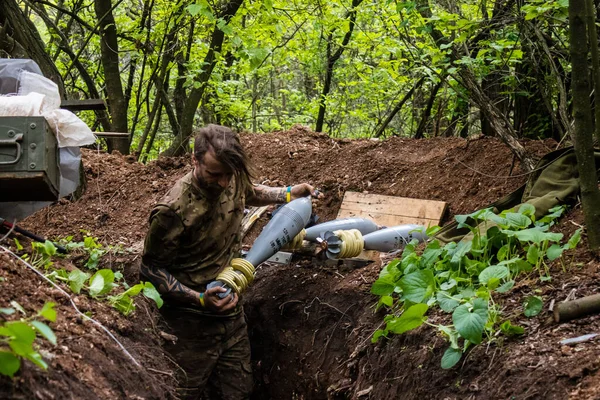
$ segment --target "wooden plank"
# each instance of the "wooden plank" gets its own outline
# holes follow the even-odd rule
[[[131,135],[129,133],[113,132],[93,132],[93,134],[100,138],[127,138]]]
[[[445,202],[428,200],[424,200],[400,197],[358,193],[359,192],[346,192],[344,198],[341,209],[347,212],[353,211],[362,212],[371,212],[375,214],[386,214],[395,215],[402,217],[430,220],[435,220],[439,222],[445,211],[447,206]]]
[[[86,99],[82,100],[62,100],[60,108],[65,109],[72,111],[93,110],[106,110],[107,107],[105,101],[102,99]]]
[[[368,211],[361,211],[340,209],[337,218],[345,218],[354,217],[367,218],[371,219],[379,225],[382,225],[388,227],[406,224],[417,224],[427,226],[427,227],[439,224],[439,219],[432,219],[409,217],[398,215],[382,213],[376,213]]]
[[[444,214],[447,206],[445,202],[401,197],[372,194],[367,194],[349,191],[345,193],[343,201],[338,214],[338,218],[357,217],[370,218],[378,224],[389,227],[398,225],[409,224],[417,224],[426,226],[439,225]]]

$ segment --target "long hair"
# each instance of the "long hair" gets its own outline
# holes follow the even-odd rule
[[[242,190],[247,191],[252,185],[251,179],[252,175],[251,169],[247,155],[240,142],[239,136],[229,128],[223,126],[212,124],[206,126],[197,130],[194,145],[194,155],[199,162],[203,161],[204,156],[207,151],[212,150],[216,156],[217,160],[231,170]]]

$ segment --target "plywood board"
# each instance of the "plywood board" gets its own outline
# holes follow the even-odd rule
[[[417,224],[428,226],[439,225],[446,210],[447,203],[439,201],[427,200],[372,194],[367,194],[355,192],[346,192],[338,214],[337,218],[356,217],[370,218],[379,225],[388,226],[393,226],[407,224]]]

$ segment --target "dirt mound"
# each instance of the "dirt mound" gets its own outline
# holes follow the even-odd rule
[[[372,345],[369,337],[382,321],[382,315],[372,313],[375,298],[368,292],[380,269],[378,263],[360,269],[325,268],[303,263],[286,266],[264,264],[258,269],[256,282],[245,297],[253,350],[256,391],[254,398],[288,399],[363,398],[384,399],[409,398],[540,398],[595,398],[599,351],[590,343],[564,349],[557,344],[558,338],[597,331],[600,322],[597,316],[558,326],[544,324],[544,316],[527,321],[529,336],[497,346],[476,348],[459,368],[448,371],[440,370],[439,362],[445,346],[442,339],[428,327]],[[321,221],[334,220],[346,190],[444,201],[449,204],[449,216],[474,211],[513,191],[526,180],[507,147],[494,138],[480,137],[469,140],[455,138],[367,140],[333,139],[298,126],[289,131],[269,134],[245,134],[241,137],[255,168],[255,182],[277,186],[309,181],[327,195],[314,208]],[[166,398],[176,383],[172,378],[175,367],[160,350],[162,328],[152,303],[140,304],[133,317],[126,318],[99,303],[87,304],[83,307],[107,325],[147,369],[142,373],[135,370],[103,333],[83,328],[68,305],[44,283],[12,261],[0,267],[0,273],[11,286],[0,295],[0,307],[15,299],[33,309],[52,299],[60,305],[59,313],[63,315],[55,328],[61,350],[47,349],[58,354],[50,363],[50,372],[44,375],[30,365],[11,386],[1,377],[0,398],[5,392],[26,397],[59,398],[63,388],[78,384],[104,398]],[[151,206],[190,168],[188,158],[161,159],[144,166],[125,156],[83,151],[88,188],[79,201],[63,200],[23,221],[23,227],[55,239],[73,234],[78,241],[87,233],[105,244],[120,245],[128,251],[103,258],[100,267],[123,268],[131,283],[137,279],[136,268]],[[511,291],[505,302],[516,307],[532,292],[561,301],[575,288],[578,296],[592,293],[599,283],[595,273],[598,266],[582,250],[574,257],[573,267],[565,271],[554,265],[553,281],[537,288],[527,281]],[[554,149],[555,142],[525,141],[526,149],[540,156]],[[576,211],[563,222],[560,229],[571,233],[582,218]],[[90,365],[103,372],[94,380],[81,374]],[[251,244],[267,217],[248,234],[246,244]],[[39,294],[34,303],[30,300],[32,292]]]

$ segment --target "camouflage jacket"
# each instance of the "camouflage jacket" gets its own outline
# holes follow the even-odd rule
[[[147,265],[166,269],[183,284],[195,290],[204,290],[207,283],[213,280],[230,262],[233,257],[238,255],[241,245],[241,222],[243,218],[246,197],[248,193],[238,190],[236,179],[232,178],[229,185],[218,198],[211,199],[204,189],[200,187],[191,172],[178,181],[153,209],[150,216],[150,227],[145,240],[142,262]]]

